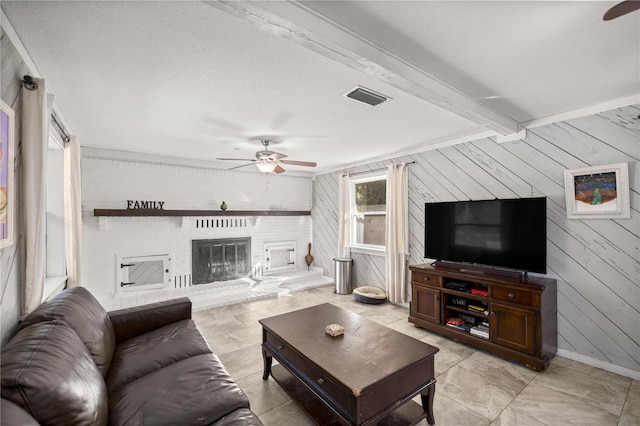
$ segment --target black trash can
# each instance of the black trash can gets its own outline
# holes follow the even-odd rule
[[[335,272],[335,293],[340,294],[348,294],[352,293],[351,271],[352,267],[353,260],[350,258],[334,258]]]

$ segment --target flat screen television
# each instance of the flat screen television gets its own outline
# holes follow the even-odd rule
[[[533,272],[546,273],[546,197],[530,198],[425,203],[425,257],[439,261],[474,264]]]

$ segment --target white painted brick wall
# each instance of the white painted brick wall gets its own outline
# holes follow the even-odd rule
[[[140,200],[165,201],[164,209],[218,209],[223,199],[231,210],[268,210],[272,209],[293,210],[311,210],[311,178],[304,177],[222,170],[96,158],[82,158],[83,212],[84,216],[93,215],[93,208],[126,208],[126,200]]]
[[[183,227],[183,217],[108,217],[106,229],[100,229],[97,217],[93,216],[93,208],[126,208],[126,200],[165,201],[164,209],[217,209],[223,199],[231,210],[268,210],[273,208],[285,210],[311,210],[311,178],[281,176],[117,160],[90,158],[82,158],[83,227],[83,280],[86,287],[97,295],[116,294],[117,256],[139,256],[157,254],[170,254],[172,259],[172,277],[191,274],[191,240],[199,239],[251,237],[251,251],[254,263],[262,258],[264,242],[296,241],[298,269],[306,268],[304,258],[312,233],[311,216],[277,217],[251,217],[247,227],[214,228],[196,228],[196,220],[213,217],[188,217]]]

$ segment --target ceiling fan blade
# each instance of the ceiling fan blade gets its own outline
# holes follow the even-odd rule
[[[640,9],[640,0],[626,0],[614,6],[605,13],[603,17],[603,21],[608,21],[619,17],[636,10]]]
[[[313,162],[300,161],[290,160],[280,160],[280,163],[284,164],[300,166],[315,167],[316,167],[317,163]]]
[[[254,162],[257,160],[251,159],[233,158],[217,158],[217,160],[226,161],[247,161]]]
[[[253,163],[247,163],[249,164],[245,164],[237,166],[227,169],[228,170],[232,170],[244,167],[253,165]]]
[[[278,174],[285,172],[285,169],[284,169],[279,165],[278,164],[274,170],[275,173]]]

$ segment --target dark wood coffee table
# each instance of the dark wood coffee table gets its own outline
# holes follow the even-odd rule
[[[264,381],[271,375],[314,420],[320,425],[343,424],[357,425],[386,424],[403,425],[414,424],[426,417],[430,425],[435,423],[433,412],[433,400],[435,392],[434,356],[439,349],[360,316],[329,304],[322,304],[316,306],[260,320],[263,330]],[[341,324],[345,329],[345,335],[332,337],[325,333],[326,326],[333,323]],[[410,400],[418,394],[421,395],[422,406]],[[273,357],[281,364],[271,367]]]

